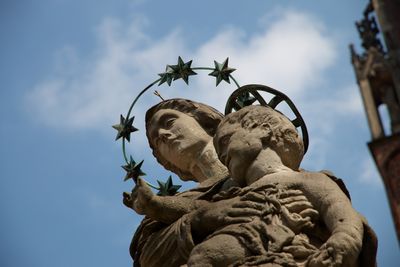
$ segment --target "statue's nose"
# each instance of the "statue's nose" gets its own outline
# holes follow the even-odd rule
[[[171,138],[172,137],[172,133],[169,130],[165,129],[160,129],[159,132],[159,137],[163,140],[165,141]]]

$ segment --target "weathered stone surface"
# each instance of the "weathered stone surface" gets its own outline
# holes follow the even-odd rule
[[[156,196],[141,179],[131,193],[123,195],[125,205],[146,216],[136,232],[131,245],[131,254],[134,259],[134,266],[310,266],[375,266],[376,238],[363,217],[352,208],[348,193],[341,180],[326,172],[310,172],[298,169],[303,156],[303,143],[295,128],[286,117],[270,108],[259,106],[246,107],[223,118],[221,114],[206,105],[182,99],[164,101],[149,110],[146,116],[147,135],[154,154],[162,165],[178,174],[182,179],[200,182],[197,188],[172,196]]]

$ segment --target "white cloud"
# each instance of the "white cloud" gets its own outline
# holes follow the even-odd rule
[[[358,86],[354,82],[354,84],[346,86],[337,90],[329,97],[322,99],[318,104],[319,106],[331,111],[337,115],[359,115],[363,114],[363,107],[361,97]]]
[[[128,25],[122,25],[120,21],[115,19],[105,19],[98,29],[98,45],[90,56],[79,60],[71,47],[63,48],[58,57],[62,64],[57,73],[36,85],[27,97],[30,109],[41,120],[50,126],[72,129],[93,128],[97,129],[107,127],[117,121],[120,113],[125,113],[135,95],[163,71],[165,64],[174,64],[178,55],[182,55],[184,59],[193,58],[196,66],[213,66],[213,60],[221,61],[230,56],[230,65],[236,68],[235,76],[240,83],[264,83],[284,91],[291,96],[307,93],[319,84],[323,71],[333,63],[336,54],[333,40],[326,36],[320,23],[309,15],[293,11],[281,12],[279,19],[265,26],[263,31],[250,35],[240,29],[232,27],[218,33],[192,51],[188,49],[179,30],[174,30],[160,39],[154,39],[144,33],[146,19],[140,18]],[[165,97],[187,97],[208,103],[222,110],[227,97],[233,90],[232,86],[220,86],[215,90],[215,81],[204,74],[190,79],[191,86],[182,90],[183,82],[177,81],[176,86],[166,89],[161,87],[160,92]],[[143,97],[134,114],[142,114],[150,105],[158,100],[153,97]],[[142,118],[136,119],[142,124]]]
[[[298,105],[303,117],[306,122],[310,138],[310,145],[308,154],[305,158],[304,164],[309,168],[316,169],[324,169],[328,163],[332,156],[330,151],[337,149],[346,144],[346,137],[339,141],[336,135],[340,132],[345,135],[354,134],[354,129],[361,127],[365,122],[361,100],[356,84],[339,87],[332,90],[327,90],[328,96],[326,93],[321,96],[311,94],[304,98],[301,98]],[[352,129],[342,127],[351,120]]]
[[[57,57],[62,63],[56,62],[58,73],[36,85],[27,96],[27,100],[30,110],[34,112],[37,117],[50,126],[72,129],[81,128],[102,128],[107,127],[117,121],[120,113],[125,114],[134,96],[144,85],[144,81],[151,79],[150,74],[159,72],[159,66],[155,66],[156,58],[162,62],[169,60],[168,51],[174,49],[180,49],[178,38],[174,38],[176,34],[172,33],[150,46],[151,40],[142,31],[143,19],[135,21],[127,27],[123,27],[119,21],[114,19],[105,19],[98,29],[99,44],[92,55],[83,61],[76,60],[76,56],[71,47],[63,48]],[[66,65],[65,62],[71,62],[71,65]]]
[[[252,36],[247,36],[243,34],[238,35],[234,29],[222,33],[206,44],[200,50],[200,56],[210,55],[214,58],[227,53],[233,57],[236,64],[240,69],[238,76],[243,82],[250,83],[262,83],[269,84],[273,87],[280,88],[291,95],[305,89],[311,84],[318,82],[318,78],[323,70],[332,64],[335,56],[333,41],[324,35],[324,31],[317,21],[308,15],[291,11],[286,11],[279,19],[270,25],[266,25],[265,31]]]
[[[36,85],[26,98],[30,113],[48,126],[70,130],[83,130],[92,129],[106,131],[112,136],[116,132],[109,126],[118,122],[120,113],[125,115],[133,99],[143,87],[158,78],[157,74],[163,72],[166,64],[175,64],[179,54],[186,60],[193,59],[193,66],[206,66],[213,67],[213,59],[221,62],[229,55],[230,66],[237,69],[233,74],[240,84],[261,83],[283,91],[293,99],[307,123],[311,139],[309,151],[303,164],[316,169],[324,169],[327,161],[328,152],[332,147],[332,136],[341,119],[351,116],[364,116],[360,97],[356,85],[333,85],[326,82],[329,67],[334,66],[336,55],[336,41],[327,35],[321,22],[308,14],[289,10],[275,10],[271,12],[273,19],[269,19],[267,14],[262,21],[262,29],[254,33],[247,33],[243,29],[231,26],[225,28],[194,48],[188,48],[182,30],[176,28],[166,35],[156,39],[146,34],[147,18],[140,17],[128,25],[124,25],[118,19],[106,18],[97,29],[97,45],[88,57],[79,57],[72,46],[63,47],[56,56],[57,61],[55,65],[56,73]],[[228,95],[236,88],[223,82],[216,88],[214,79],[207,75],[209,71],[198,71],[199,75],[190,77],[190,87],[186,86],[182,80],[175,81],[171,87],[164,85],[152,88],[159,90],[164,98],[180,97],[205,102],[223,112]],[[134,125],[140,129],[140,133],[135,133],[135,157],[146,158],[146,163],[155,162],[150,153],[144,133],[144,112],[159,101],[150,91],[141,98],[132,113],[135,117]],[[361,180],[372,181],[371,171],[366,164]]]
[[[359,91],[356,84],[352,85],[344,86],[341,88],[334,88],[335,90],[330,95],[318,96],[314,96],[310,95],[306,98],[300,101],[301,110],[306,121],[309,121],[310,130],[314,130],[318,132],[318,135],[328,135],[333,132],[337,125],[335,125],[345,118],[356,118],[353,122],[360,121],[365,122],[358,119],[365,116],[363,113],[363,108],[361,98],[358,91]]]

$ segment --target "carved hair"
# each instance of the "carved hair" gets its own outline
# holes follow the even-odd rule
[[[150,125],[150,121],[156,112],[163,109],[169,109],[176,110],[194,118],[205,131],[209,135],[212,137],[214,136],[217,127],[224,117],[222,113],[211,107],[207,105],[189,100],[176,98],[163,101],[152,107],[147,111],[145,116],[146,128],[146,133],[149,143],[154,155],[159,163],[169,170],[175,173],[183,180],[193,180],[197,181],[197,178],[193,176],[190,172],[186,172],[180,169],[171,163],[160,154],[156,147],[153,143],[148,130]]]
[[[304,155],[304,144],[295,127],[288,118],[278,111],[266,106],[248,106],[236,112],[227,115],[221,123],[219,127],[221,127],[226,123],[240,123],[241,127],[250,131],[257,129],[262,129],[264,135],[261,139],[264,147],[269,147],[279,154],[284,165],[292,169],[297,170]]]

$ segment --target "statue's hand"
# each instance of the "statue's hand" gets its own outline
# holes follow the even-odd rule
[[[191,220],[192,229],[194,233],[199,236],[204,237],[218,229],[227,225],[250,222],[256,217],[260,217],[264,206],[262,203],[266,200],[258,199],[252,199],[245,197],[235,197],[230,199],[213,202],[204,203],[201,207],[192,213]]]
[[[130,206],[133,209],[139,214],[144,215],[146,215],[146,211],[150,203],[154,197],[154,194],[144,180],[138,177],[137,182],[137,183],[130,196],[129,200],[128,196],[126,201]],[[124,205],[125,203],[125,195],[124,197]]]
[[[321,266],[325,267],[349,266],[353,266],[356,262],[358,257],[359,252],[353,238],[346,233],[342,233],[338,232],[340,233],[333,234],[320,248],[318,252],[314,254],[309,257],[306,266],[309,267],[317,267]]]
[[[125,192],[123,192],[123,204],[127,207],[132,209],[133,205],[133,201],[131,197],[131,193]]]
[[[296,233],[300,232],[304,229],[310,229],[314,227],[314,223],[318,217],[319,214],[317,210],[315,210],[302,191],[293,189],[288,189],[279,194],[279,201],[282,206],[282,213],[284,221],[288,225],[290,229]]]
[[[293,189],[289,189],[281,193],[279,197],[279,201],[281,205],[285,207],[289,213],[293,214],[297,214],[301,216],[304,220],[314,221],[319,215],[317,210],[315,210],[311,203],[307,199],[302,191]]]

